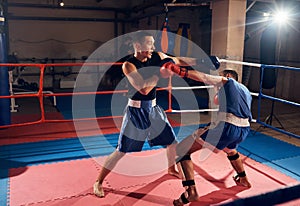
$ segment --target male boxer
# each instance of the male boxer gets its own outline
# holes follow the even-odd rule
[[[116,165],[119,160],[128,152],[136,152],[141,151],[146,138],[151,146],[160,145],[167,147],[168,169],[168,174],[175,176],[179,178],[180,174],[175,167],[175,150],[177,142],[174,132],[170,124],[164,111],[160,106],[156,104],[156,87],[160,77],[166,78],[173,73],[164,70],[160,70],[161,64],[168,62],[184,65],[193,65],[197,62],[194,58],[180,57],[172,57],[160,52],[154,52],[154,39],[151,34],[143,31],[138,31],[133,39],[134,55],[123,63],[122,69],[129,83],[128,94],[128,104],[125,111],[119,137],[119,142],[116,149],[106,160],[93,187],[95,196],[104,197],[104,191],[102,185],[103,181]]]
[[[243,163],[236,149],[241,142],[245,140],[250,130],[250,122],[252,118],[251,111],[251,104],[252,98],[248,89],[242,84],[238,82],[238,76],[237,72],[231,69],[226,69],[222,71],[220,76],[209,75],[196,70],[187,70],[172,63],[168,62],[163,65],[164,68],[169,70],[180,76],[192,79],[207,84],[213,85],[219,89],[218,96],[218,100],[214,100],[219,103],[219,109],[216,123],[211,123],[208,127],[196,130],[193,134],[187,137],[178,144],[176,150],[178,158],[177,159],[181,166],[183,171],[184,179],[182,183],[186,190],[180,197],[179,199],[173,201],[174,206],[181,206],[193,201],[198,201],[199,197],[195,185],[193,163],[191,159],[191,154],[196,151],[202,149],[205,142],[210,144],[214,150],[214,152],[221,150],[225,152],[233,168],[237,173],[233,180],[239,185],[250,188],[251,186],[246,175],[243,165]]]

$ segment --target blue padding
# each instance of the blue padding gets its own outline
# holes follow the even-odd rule
[[[266,162],[271,161],[288,158],[298,156],[300,155],[300,148],[296,146],[290,144],[274,138],[263,134],[258,132],[254,133],[256,134],[250,133],[246,139],[240,146],[243,149],[245,149],[252,154],[256,154],[250,157],[255,160],[263,163]]]
[[[266,163],[266,165],[267,165],[274,168],[279,171],[286,174],[291,177],[300,181],[300,156],[296,156],[298,157],[292,157],[290,158],[273,161],[272,163]],[[300,191],[299,192],[300,194]]]
[[[95,156],[105,156],[111,154],[115,149],[118,143],[118,134],[110,134],[103,136],[95,136],[85,137],[80,139],[76,138],[29,143],[6,145],[0,147],[0,153],[1,169],[24,167],[30,165],[48,163],[71,160],[94,157]],[[298,164],[300,161],[300,148],[265,135],[258,133],[254,136],[251,132],[245,142],[242,143],[238,149],[241,153],[257,161],[267,165],[300,181],[300,165]],[[179,141],[190,135],[199,126],[195,125],[188,125],[190,126],[175,127],[174,130]],[[144,145],[143,150],[147,150],[163,148],[159,146],[151,148],[147,143]]]
[[[300,180],[300,167],[299,163],[300,157],[300,148],[296,146],[282,141],[261,133],[257,132],[251,132],[248,136],[245,141],[241,143],[240,148],[239,146],[238,151],[256,161],[262,163],[279,171],[295,179]]]
[[[22,167],[28,165],[47,163],[70,160],[85,158],[88,158],[92,155],[98,156],[103,155],[107,155],[111,153],[117,144],[117,135],[115,134],[113,135],[108,135],[104,137],[95,136],[91,137],[85,137],[83,143],[77,138],[73,138],[60,140],[47,141],[31,143],[18,144],[1,146],[1,158],[9,162],[8,168],[13,168]]]
[[[11,168],[15,168],[38,164],[48,163],[71,160],[86,158],[90,158],[92,156],[105,156],[111,154],[115,149],[118,143],[118,134],[110,134],[103,136],[96,136],[84,137],[80,139],[76,138],[71,138],[59,140],[44,141],[40,142],[18,144],[6,145],[0,147],[1,167],[4,169]],[[179,139],[182,139],[187,136],[190,135],[193,129],[190,125],[185,127],[175,128],[174,130],[176,134],[180,131]],[[159,146],[151,148],[148,144],[144,144],[144,150],[163,148]]]
[[[7,202],[7,194],[9,190],[8,187],[8,169],[4,169],[0,168],[0,205],[8,205]]]

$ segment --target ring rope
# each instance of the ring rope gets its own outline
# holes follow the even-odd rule
[[[219,109],[199,109],[197,110],[171,110],[171,112],[178,113],[186,113],[201,112],[208,112],[219,111]]]
[[[263,65],[258,63],[252,63],[239,61],[233,60],[221,59],[219,60],[222,64],[222,62],[228,63],[232,63],[234,64],[243,65],[256,67],[260,67]]]
[[[250,92],[251,95],[253,96],[257,96],[258,98],[259,94],[259,93]]]
[[[201,86],[187,87],[172,87],[172,90],[179,90],[194,89],[201,89],[210,88],[208,89],[213,88],[215,87],[210,85],[208,86]]]
[[[297,106],[299,107],[300,105],[300,103],[298,103],[290,101],[283,99],[278,98],[267,95],[262,94],[261,96],[264,98],[272,100],[276,100],[276,101],[292,105]]]

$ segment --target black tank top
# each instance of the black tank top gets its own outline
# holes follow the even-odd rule
[[[135,57],[134,56],[128,59],[127,61],[133,64],[134,64],[138,71],[139,70],[141,71],[138,73],[140,73],[144,79],[146,79],[152,76],[157,73],[158,70],[159,72],[159,68],[161,61],[161,59],[157,52],[153,52],[152,55],[152,57],[145,62],[142,62],[140,61]],[[128,87],[128,98],[129,98],[133,100],[151,100],[156,98],[156,87],[155,87],[146,95],[141,94],[139,91],[137,91],[129,82]],[[145,68],[145,67],[150,67],[146,69]],[[144,68],[143,70],[140,70],[140,69]],[[149,70],[153,69],[152,70],[152,71]],[[146,70],[146,72],[142,72],[145,71]]]

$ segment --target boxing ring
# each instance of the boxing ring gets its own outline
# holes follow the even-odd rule
[[[36,68],[40,71],[38,92],[30,93],[14,93],[12,89],[9,96],[0,96],[0,99],[9,99],[13,102],[20,98],[37,98],[40,112],[37,120],[20,123],[14,123],[0,126],[0,135],[1,159],[5,163],[1,170],[1,192],[6,191],[0,198],[1,205],[51,205],[55,204],[66,205],[131,205],[171,205],[172,201],[180,195],[182,189],[180,181],[166,175],[162,172],[152,175],[137,178],[114,174],[105,182],[104,187],[108,194],[106,198],[100,199],[93,196],[92,191],[92,185],[101,167],[93,159],[102,159],[112,151],[104,149],[102,143],[96,143],[96,130],[90,128],[89,121],[96,120],[101,124],[108,127],[107,134],[116,139],[122,115],[75,118],[47,118],[44,103],[45,98],[51,98],[55,106],[57,98],[64,97],[92,95],[102,95],[125,94],[128,90],[69,92],[54,93],[43,89],[45,69],[49,67],[82,67],[83,65],[96,68],[102,65],[111,65],[116,63],[105,62],[107,63],[69,63],[35,64],[0,64],[0,68],[5,67],[18,67],[23,66]],[[207,160],[195,160],[196,180],[203,201],[201,205],[229,205],[233,204],[252,205],[259,201],[265,205],[271,203],[285,205],[299,204],[300,174],[299,168],[284,168],[280,162],[272,161],[265,164],[261,159],[268,159],[260,153],[253,154],[249,147],[257,147],[250,142],[246,142],[241,148],[246,169],[253,181],[253,188],[247,190],[235,186],[230,177],[232,170],[229,164],[225,164],[216,170],[215,162],[223,162],[224,154],[214,154]],[[208,90],[214,88],[210,86],[200,86],[186,87],[172,86],[172,78],[168,78],[166,87],[162,87],[157,90],[167,92],[167,101],[165,110],[169,115],[176,114],[214,112],[219,109],[212,107],[202,109],[183,109],[179,110],[173,107],[172,93],[176,91],[188,90]],[[262,75],[258,92],[252,92],[253,97],[257,98],[257,111],[254,122],[288,136],[299,139],[299,135],[274,126],[262,120],[261,115],[261,102],[266,99],[290,105],[299,108],[300,103],[287,100],[265,94],[262,87]],[[74,122],[86,122],[87,130],[85,139],[95,146],[90,149],[96,157],[91,158],[90,153],[85,150],[77,139],[76,129],[72,126]],[[220,62],[249,66],[259,70],[263,73],[264,69],[284,69],[299,73],[299,68],[243,62],[221,59]],[[295,152],[288,157],[295,157],[294,162],[300,159],[300,147],[286,144],[286,149]],[[171,120],[172,125],[178,132],[178,128],[188,126]],[[145,154],[159,152],[161,148],[154,150],[147,148]],[[29,130],[38,128],[42,127],[43,131],[35,133]],[[262,138],[254,135],[250,134],[251,138]],[[63,130],[70,130],[66,134]],[[42,183],[43,190],[39,190]],[[264,140],[269,138],[263,135]],[[113,139],[111,144],[116,144]],[[275,144],[285,144],[276,142]],[[87,168],[92,168],[88,172]],[[22,188],[17,187],[21,184]],[[32,194],[26,190],[32,191]],[[63,125],[61,129],[59,125]]]
[[[36,67],[40,69],[39,89],[36,93],[30,92],[18,93],[13,93],[11,88],[11,96],[0,96],[0,99],[6,98],[13,99],[17,98],[36,97],[38,98],[41,112],[41,117],[38,121],[21,124],[0,125],[0,129],[3,128],[19,126],[33,124],[44,123],[57,122],[68,121],[87,120],[91,120],[91,118],[85,118],[69,120],[49,120],[45,118],[45,113],[44,109],[43,100],[46,97],[54,97],[53,103],[56,107],[56,97],[61,96],[84,95],[89,95],[93,94],[98,95],[105,94],[126,93],[128,90],[100,91],[96,92],[58,93],[54,93],[50,91],[44,91],[43,86],[44,72],[46,67],[59,67],[72,66],[70,67],[79,66],[96,66],[118,64],[114,63],[54,63],[50,64],[0,64],[0,67],[16,67],[20,66],[31,67]],[[300,68],[291,67],[275,65],[267,65],[255,63],[244,62],[221,59],[220,62],[230,63],[234,64],[243,65],[259,68],[261,72],[259,91],[258,93],[251,92],[252,95],[258,97],[258,109],[257,118],[254,122],[261,124],[262,126],[271,128],[277,131],[282,133],[296,138],[300,138],[300,136],[268,124],[260,118],[261,110],[261,103],[262,99],[267,99],[299,107],[300,103],[294,102],[264,94],[262,84],[263,86],[264,70],[267,69],[283,69],[299,72]],[[212,109],[188,110],[178,110],[172,109],[172,98],[171,98],[173,90],[198,89],[210,89],[214,87],[210,86],[196,86],[187,88],[185,87],[172,87],[172,81],[169,81],[168,87],[164,88],[160,88],[159,90],[168,90],[168,107],[165,112],[183,113],[181,112],[200,112],[217,111],[217,109]],[[99,119],[105,119],[111,117],[99,117]],[[120,116],[116,117],[120,119]]]

